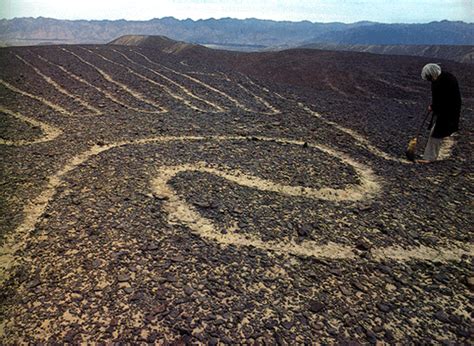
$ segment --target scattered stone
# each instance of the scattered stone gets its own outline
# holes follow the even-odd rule
[[[174,283],[178,281],[176,277],[177,276],[175,276],[171,274],[167,275],[163,278],[166,282]]]
[[[388,275],[392,275],[393,272],[391,268],[385,265],[383,265],[381,264],[376,267],[383,273]]]
[[[435,275],[434,276],[433,278],[437,281],[443,283],[448,283],[449,281],[449,276],[444,273],[439,273]]]
[[[179,255],[169,258],[172,260],[170,261],[177,262],[182,262],[186,259],[183,256]]]
[[[154,315],[149,313],[150,314],[145,314],[144,318],[146,322],[151,322],[153,321],[155,317]]]
[[[360,238],[356,241],[356,248],[362,251],[368,251],[370,250],[372,246],[366,239]]]
[[[360,291],[365,293],[367,292],[367,288],[358,281],[353,281],[352,283],[353,287],[354,287]]]
[[[242,214],[243,212],[242,208],[238,207],[235,207],[233,210],[234,213],[238,214]]]
[[[78,332],[74,330],[69,330],[64,337],[64,340],[69,343],[73,343],[74,341],[75,336],[79,333]]]
[[[80,294],[76,293],[72,293],[71,295],[71,299],[74,301],[81,301],[83,298],[84,297]]]
[[[343,294],[347,296],[353,295],[352,294],[352,293],[350,289],[343,285],[340,285],[339,288],[342,294]]]
[[[435,317],[440,321],[444,323],[448,323],[449,321],[449,317],[444,311],[440,310],[436,312]]]
[[[117,280],[120,282],[128,282],[130,279],[131,278],[129,274],[120,274],[117,276]]]
[[[159,249],[160,249],[160,245],[156,243],[150,243],[149,245],[148,243],[147,250],[150,251],[155,251]]]
[[[156,332],[151,332],[147,339],[147,342],[153,344],[155,343],[158,337],[158,333]]]
[[[385,313],[389,312],[390,310],[391,312],[391,308],[390,305],[381,303],[378,303],[377,306],[379,309],[381,311]]]
[[[183,312],[179,309],[181,308],[174,307],[176,308],[173,308],[169,314],[170,318],[175,319]]]
[[[184,292],[188,295],[192,295],[194,293],[194,289],[193,288],[189,286],[185,286],[184,288]]]
[[[456,334],[461,337],[467,338],[471,338],[472,334],[473,333],[469,330],[460,328],[462,329],[456,329]],[[472,342],[472,339],[471,340]]]
[[[155,194],[153,195],[155,199],[162,201],[164,200],[168,200],[169,198],[168,196],[164,196]]]
[[[292,328],[293,324],[293,322],[291,321],[284,321],[281,323],[284,328],[288,330],[290,330]]]
[[[453,314],[449,316],[449,321],[454,324],[461,324],[462,322],[462,318],[460,316]]]
[[[212,203],[205,201],[196,201],[198,202],[193,202],[193,206],[194,205],[201,208],[206,209],[210,208],[212,207]]]
[[[466,285],[467,285],[469,289],[474,290],[474,277],[470,276],[472,277],[466,277]]]
[[[377,341],[377,336],[372,330],[368,329],[366,329],[365,333],[369,342],[374,343],[378,342]]]
[[[266,329],[271,330],[278,324],[276,320],[272,319],[270,319],[266,321],[265,324]]]
[[[373,207],[369,204],[361,204],[358,209],[360,210],[358,211],[370,211],[372,208]]]
[[[297,232],[300,237],[308,237],[310,234],[311,230],[310,226],[306,225],[302,225],[304,226],[298,227]]]
[[[326,306],[322,303],[318,301],[314,301],[314,299],[311,303],[310,301],[309,310],[314,313],[318,313],[322,311],[325,307]]]
[[[385,339],[388,341],[393,341],[395,338],[392,331],[387,329],[384,332],[385,335]]]
[[[134,289],[131,287],[126,287],[122,289],[125,291],[124,292],[128,294],[129,294],[133,293]]]
[[[225,322],[223,319],[219,318],[214,321],[214,325],[218,326],[226,323]]]
[[[102,261],[99,259],[95,259],[92,263],[93,268],[97,269],[98,268],[102,265]]]
[[[373,332],[375,333],[379,333],[383,331],[383,327],[381,325],[377,325],[373,328]]]
[[[41,284],[41,280],[38,278],[36,278],[34,279],[27,284],[27,287],[31,289],[36,287],[40,285]]]
[[[132,294],[130,298],[130,301],[133,302],[139,301],[143,300],[144,296],[145,295],[141,292],[137,292],[133,294]]]
[[[166,311],[166,306],[162,304],[157,304],[159,305],[155,305],[152,310],[152,313],[156,315],[156,314],[160,314]]]

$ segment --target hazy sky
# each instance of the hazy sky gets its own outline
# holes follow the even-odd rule
[[[314,22],[327,22],[338,21],[348,23],[364,20],[392,23],[396,22],[415,23],[444,20],[462,20],[468,22],[474,22],[474,0],[315,0],[173,0],[0,0],[0,18],[27,17],[36,17],[41,16],[62,19],[115,19],[146,20],[168,16],[173,16],[179,19],[200,19],[229,17],[236,18],[252,18],[295,21],[308,20]]]

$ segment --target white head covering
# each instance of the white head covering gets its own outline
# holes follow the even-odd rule
[[[423,67],[421,74],[422,79],[427,80],[434,80],[438,78],[441,73],[441,68],[438,64],[430,63]]]

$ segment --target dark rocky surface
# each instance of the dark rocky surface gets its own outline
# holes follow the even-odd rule
[[[419,70],[425,61],[419,58],[370,56],[361,54],[302,51],[264,55],[242,54],[192,58],[192,50],[183,55],[167,55],[151,49],[107,46],[0,48],[1,79],[10,85],[64,108],[64,114],[40,100],[19,93],[0,84],[2,107],[62,129],[62,134],[53,140],[29,145],[1,145],[1,207],[0,233],[5,244],[1,254],[2,265],[9,260],[4,254],[13,244],[18,246],[13,267],[2,276],[1,343],[72,343],[100,341],[165,343],[288,343],[335,342],[468,343],[472,334],[472,181],[473,68],[454,63],[449,67],[459,77],[464,99],[462,127],[450,156],[431,165],[414,165],[403,160],[403,153],[429,99],[429,85],[419,81]],[[359,200],[312,198],[250,187],[211,172],[188,168],[171,176],[166,185],[204,220],[210,220],[223,239],[236,235],[265,243],[286,245],[289,251],[266,249],[259,245],[222,244],[197,231],[193,222],[171,220],[168,209],[174,197],[154,191],[152,181],[167,167],[208,165],[227,173],[253,177],[282,186],[337,190],[360,185],[364,179],[350,162],[320,148],[330,148],[370,168],[382,188],[373,196]],[[2,113],[3,132],[9,140],[37,139],[41,133]],[[351,255],[335,258],[328,255],[295,255],[291,250],[308,242],[318,247],[334,244],[351,248]],[[14,55],[21,57],[62,88],[62,92]],[[377,251],[402,246],[397,255]],[[366,143],[347,133],[346,128],[357,131]],[[96,107],[102,114],[95,114],[88,106]],[[451,261],[442,251],[455,254]],[[411,249],[427,258],[415,257]],[[166,90],[148,80],[167,86]],[[47,196],[45,204],[37,196]],[[119,52],[140,65],[133,64]]]

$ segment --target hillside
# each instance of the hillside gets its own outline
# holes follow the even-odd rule
[[[60,20],[38,17],[40,18],[17,18],[9,20],[4,19],[0,20],[0,43],[4,45],[19,45],[93,43],[106,43],[124,35],[163,35],[176,40],[208,45],[232,47],[236,49],[255,49],[255,47],[264,47],[284,45],[295,46],[310,43],[353,44],[376,45],[385,44],[474,45],[474,23],[444,21],[421,24],[385,24],[370,22],[360,22],[351,24],[337,23],[286,22],[251,19],[239,20],[230,18],[199,20],[178,20],[172,17],[156,18],[148,21],[104,20],[100,21],[94,20]]]
[[[0,344],[90,343],[163,344],[238,344],[387,343],[391,344],[470,343],[473,246],[471,237],[472,193],[469,188],[473,164],[474,66],[442,60],[442,64],[459,78],[464,103],[460,133],[444,143],[440,161],[424,166],[407,161],[403,154],[430,101],[430,84],[420,80],[420,70],[428,58],[300,49],[277,52],[243,53],[215,50],[162,38],[130,36],[108,45],[62,45],[0,48],[0,159],[3,165],[0,174],[0,239]],[[424,129],[418,154],[422,149],[427,133]]]
[[[192,49],[194,51],[198,49],[204,49],[202,47],[184,42],[180,42],[176,41],[164,36],[138,35],[124,35],[112,41],[107,44],[114,45],[133,46],[146,47],[150,48],[157,49],[165,53],[170,53],[175,54],[180,53],[184,50]]]
[[[335,50],[338,51],[351,51],[366,52],[378,54],[399,55],[419,56],[429,58],[434,58],[451,60],[463,63],[474,63],[474,46],[452,45],[370,45],[355,45],[321,44],[316,43],[314,44],[308,44],[300,46],[300,48],[307,49]]]

